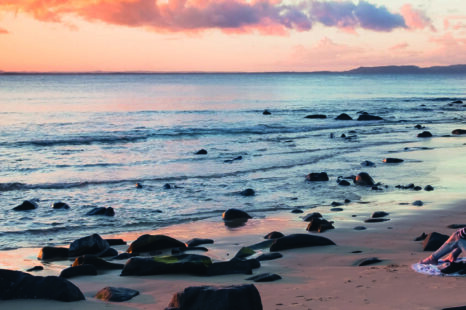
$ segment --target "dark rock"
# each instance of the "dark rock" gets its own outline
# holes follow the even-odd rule
[[[240,195],[247,197],[248,196],[253,196],[255,195],[255,191],[253,189],[249,188],[246,189],[240,192]]]
[[[44,270],[44,267],[42,266],[35,266],[26,270],[27,272],[31,272],[40,271]]]
[[[414,125],[414,128],[419,129],[424,129],[425,127],[419,124],[418,123],[415,127]]]
[[[121,302],[129,300],[138,295],[139,295],[139,291],[131,289],[125,288],[109,287],[105,287],[98,292],[95,297],[100,300],[116,302]]]
[[[442,246],[445,241],[449,238],[449,236],[435,232],[431,232],[433,233],[428,234],[426,238],[423,243],[423,250],[426,251],[435,251]]]
[[[346,204],[351,203],[351,200],[349,199],[345,199],[344,202]]]
[[[224,160],[225,163],[231,163],[238,160],[242,160],[243,158],[242,156],[238,156],[232,159]]]
[[[360,114],[357,120],[360,121],[366,121],[379,120],[383,120],[383,118],[378,116],[367,114],[362,114],[361,116]]]
[[[466,224],[451,224],[447,226],[448,228],[455,229],[460,229],[466,227]]]
[[[463,101],[461,100],[456,100],[450,103],[454,104],[463,104]]]
[[[305,116],[305,118],[310,119],[326,119],[327,117],[326,115],[318,114],[312,114],[314,115],[309,115]]]
[[[123,269],[124,265],[122,264],[118,264],[109,262],[105,260],[94,255],[83,255],[76,258],[72,265],[72,267],[74,267],[82,265],[91,265],[95,266],[98,270],[116,270]]]
[[[60,274],[59,277],[66,278],[71,278],[79,276],[94,276],[98,275],[98,273],[97,269],[94,265],[88,264],[83,264],[85,265],[74,266],[63,269]]]
[[[276,231],[272,231],[274,232],[271,232],[264,236],[264,239],[275,239],[283,237],[284,235],[283,233]]]
[[[352,229],[360,231],[362,230],[364,230],[368,229],[364,226],[357,226]]]
[[[168,274],[181,274],[204,275],[208,275],[208,269],[212,264],[210,257],[194,254],[182,254],[182,255],[158,257],[131,257],[126,263],[121,273],[121,276],[138,275],[138,276]]]
[[[213,244],[215,240],[209,239],[194,238],[186,242],[186,246],[191,247],[193,247],[204,244]]]
[[[362,162],[361,161],[361,166],[370,167],[374,167],[377,165],[375,164],[376,163],[366,160]]]
[[[376,257],[371,257],[373,258],[364,258],[360,260],[359,260],[354,264],[357,266],[365,266],[375,264],[381,262],[381,260]]]
[[[108,242],[109,246],[124,245],[128,244],[122,239],[103,239]]]
[[[439,269],[441,273],[446,274],[451,274],[456,273],[465,274],[466,272],[466,263],[460,261],[458,262],[452,262],[444,264],[444,266],[441,266]]]
[[[277,252],[272,252],[274,253],[266,253],[262,254],[259,256],[257,258],[258,261],[263,261],[272,260],[280,258],[284,257],[283,256],[282,254]]]
[[[457,135],[462,135],[466,134],[466,130],[462,129],[456,129],[452,131],[452,134]]]
[[[275,240],[274,241],[270,248],[270,251],[273,252],[290,249],[305,247],[322,246],[331,245],[335,245],[335,243],[329,239],[324,237],[307,234],[291,234]]]
[[[99,215],[110,216],[114,216],[115,214],[114,209],[111,207],[106,208],[104,207],[96,207],[86,213],[86,215],[90,216],[93,215]]]
[[[375,182],[369,174],[365,172],[361,172],[355,177],[354,182],[356,185],[365,186],[374,186],[375,184]]]
[[[426,239],[427,237],[427,235],[424,231],[422,234],[414,239],[414,241],[422,241]]]
[[[385,163],[400,163],[404,161],[403,159],[393,158],[386,158],[382,161]]]
[[[167,183],[163,185],[163,188],[166,189],[170,189],[173,187],[168,183]]]
[[[237,259],[233,259],[225,262],[216,262],[211,264],[208,268],[207,274],[210,276],[226,275],[231,274],[252,274],[252,269],[260,267],[260,262],[256,259],[245,260]]]
[[[368,219],[367,219],[363,222],[368,223],[377,223],[382,222],[389,221],[389,219],[383,218],[370,218]]]
[[[271,115],[271,112],[267,110],[265,110],[261,113],[264,115]]]
[[[303,217],[303,221],[305,221],[310,222],[311,221],[315,218],[322,218],[322,217],[321,213],[317,212],[312,212],[314,213],[307,214],[307,215]]]
[[[350,186],[351,184],[346,180],[339,180],[338,183],[340,186]]]
[[[303,210],[296,208],[292,210],[291,213],[296,214],[300,214],[304,212]]]
[[[339,115],[334,119],[339,120],[353,120],[353,118],[347,114],[345,113],[343,113]]]
[[[343,208],[339,207],[333,207],[335,208],[331,208],[330,211],[335,212],[340,212],[344,210]]]
[[[371,218],[379,218],[384,217],[390,214],[384,211],[377,211],[373,213],[372,212]]]
[[[208,153],[207,150],[203,149],[198,150],[195,154],[198,155],[206,155]]]
[[[311,173],[306,176],[306,180],[311,181],[329,181],[329,178],[326,172],[322,172],[318,173]]]
[[[256,253],[254,250],[248,247],[243,247],[235,254],[234,258],[245,258],[252,255]]]
[[[312,231],[321,233],[325,231],[330,229],[334,229],[333,222],[334,221],[328,221],[324,219],[320,218],[313,218],[308,225],[306,229],[308,231]]]
[[[412,205],[417,206],[423,206],[424,203],[420,200],[417,200],[413,202]]]
[[[421,138],[425,138],[432,137],[432,134],[428,131],[423,131],[423,132],[418,134],[417,137]]]
[[[254,250],[267,249],[271,248],[270,247],[276,239],[267,239],[267,240],[251,245],[247,246],[250,248]]]
[[[331,204],[331,206],[335,206],[334,207],[343,205],[344,204],[339,202],[333,201]]]
[[[168,236],[162,235],[152,235],[146,234],[137,238],[129,247],[127,251],[129,253],[135,253],[155,251],[167,249],[172,248],[185,248],[186,246],[184,243]]]
[[[444,308],[441,310],[466,310],[466,306],[460,306],[456,307],[452,307]]]
[[[227,210],[222,214],[223,221],[229,221],[239,219],[250,219],[252,218],[249,214],[244,211],[237,209],[232,208]]]
[[[25,200],[24,202],[19,205],[13,208],[13,210],[17,211],[21,211],[32,210],[38,208],[38,206],[36,202],[31,200]]]
[[[74,241],[70,244],[69,251],[69,256],[80,256],[86,254],[94,254],[99,255],[107,250],[109,246],[108,242],[103,239],[97,234],[93,234],[93,235],[81,238]]]
[[[65,248],[57,247],[43,247],[40,251],[37,258],[40,260],[57,260],[67,258],[69,255],[69,249]]]
[[[68,302],[75,301],[84,300],[85,298],[81,291],[72,283],[65,279],[54,276],[43,277],[39,276],[33,276],[24,272],[0,269],[0,300],[19,299],[50,299]]]
[[[422,187],[418,186],[416,186],[412,189],[415,191],[419,191],[422,190]]]
[[[427,191],[433,191],[434,189],[434,187],[430,185],[428,185],[424,187],[424,190]]]
[[[177,310],[246,310],[263,310],[261,299],[257,288],[251,284],[243,284],[245,285],[229,286],[209,286],[189,287],[184,289],[184,291],[174,294],[166,309]]]
[[[256,282],[270,282],[282,279],[282,278],[280,275],[271,273],[262,273],[248,278],[245,280],[250,280]]]
[[[70,208],[69,205],[63,202],[56,202],[52,204],[52,208],[55,209],[68,209]]]
[[[143,188],[143,185],[140,183],[136,183],[135,186],[138,190],[139,189]]]
[[[108,248],[107,250],[100,254],[99,253],[99,257],[114,257],[118,255],[118,251],[116,249],[112,248]]]

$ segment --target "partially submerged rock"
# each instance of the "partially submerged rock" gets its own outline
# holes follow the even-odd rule
[[[423,132],[418,134],[417,137],[422,138],[427,138],[432,137],[432,134],[428,131],[423,131]]]
[[[211,239],[193,238],[185,243],[187,247],[193,247],[204,244],[213,244],[214,242],[215,241]]]
[[[335,118],[337,120],[353,120],[353,118],[347,114],[346,113],[342,113]]]
[[[404,161],[403,159],[395,158],[387,158],[383,159],[383,162],[386,163],[400,163]]]
[[[329,181],[329,178],[326,172],[321,172],[319,173],[311,173],[306,176],[306,180],[313,182],[316,181]]]
[[[134,253],[147,252],[167,249],[174,248],[184,248],[186,247],[185,243],[165,235],[152,235],[146,234],[139,237],[131,244],[127,250],[128,253]]]
[[[273,252],[284,250],[305,247],[322,246],[331,245],[335,245],[335,243],[329,239],[324,237],[307,234],[291,234],[275,240],[274,241],[269,250]]]
[[[360,121],[366,121],[379,120],[383,120],[383,118],[378,116],[367,114],[362,114],[361,116],[360,114],[357,120]]]
[[[114,209],[111,207],[105,208],[107,207],[96,207],[86,213],[86,215],[90,216],[95,215],[114,216],[115,214]]]
[[[70,207],[67,203],[61,202],[56,202],[52,204],[52,209],[70,209]]]
[[[355,177],[354,182],[356,185],[365,186],[374,186],[375,184],[375,182],[369,174],[365,172],[361,172]]]
[[[38,204],[35,201],[31,200],[25,200],[19,205],[13,208],[13,210],[18,211],[23,211],[32,210],[38,208]]]
[[[466,134],[466,130],[464,129],[456,129],[452,131],[452,134],[457,135],[462,135]]]

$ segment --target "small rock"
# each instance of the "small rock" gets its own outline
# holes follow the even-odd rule
[[[138,295],[139,295],[139,291],[131,289],[125,288],[109,287],[105,287],[98,292],[95,297],[100,300],[116,302],[121,302],[129,300]]]
[[[372,212],[371,218],[379,218],[384,217],[390,214],[384,211],[377,211],[373,213]]]
[[[412,189],[415,191],[419,191],[422,190],[422,187],[418,186],[416,186]]]
[[[255,282],[270,282],[282,279],[282,277],[277,274],[269,273],[264,273],[251,277],[247,278],[246,280],[251,280]]]
[[[334,119],[339,120],[353,120],[353,118],[347,114],[345,113],[343,113],[339,115]]]
[[[73,278],[79,276],[94,276],[98,275],[97,269],[94,265],[86,264],[87,265],[82,265],[69,267],[62,270],[59,276],[59,277],[64,278]]]
[[[191,247],[193,247],[204,244],[213,244],[215,240],[209,239],[194,238],[186,242],[186,246]]]
[[[370,218],[368,219],[367,219],[363,222],[370,223],[377,223],[382,222],[389,221],[389,219],[383,218]]]
[[[283,237],[284,235],[283,233],[276,231],[272,231],[274,232],[271,232],[264,236],[264,239],[275,239]]]
[[[328,221],[324,219],[320,218],[313,218],[309,223],[306,229],[308,231],[313,231],[321,233],[325,231],[330,229],[334,229],[334,226],[331,224],[335,223],[332,221]]]
[[[145,252],[156,251],[173,248],[183,248],[187,246],[184,243],[168,236],[162,235],[153,235],[145,234],[137,238],[134,242],[133,241],[127,250],[128,253],[136,253]]]
[[[228,220],[243,219],[250,219],[252,218],[249,214],[244,211],[238,209],[232,208],[227,210],[222,214],[222,216],[223,220],[228,221]]]
[[[265,110],[261,113],[264,115],[271,115],[271,112],[267,110]]]
[[[366,160],[362,162],[361,161],[361,166],[368,167],[375,167],[376,165],[375,163],[371,161]]]
[[[369,174],[365,172],[361,172],[355,177],[354,182],[356,185],[365,186],[374,186],[375,184],[375,182]]]
[[[334,201],[331,203],[331,207],[332,205],[334,207],[343,205],[343,203],[338,202]]]
[[[167,183],[163,185],[163,188],[166,189],[170,189],[173,187],[168,183]]]
[[[433,191],[434,189],[434,187],[430,185],[428,185],[424,187],[424,190],[427,191]]]
[[[330,211],[335,212],[340,212],[344,210],[343,208],[339,207],[333,207],[335,208],[331,208]]]
[[[424,204],[421,200],[417,200],[413,202],[412,205],[417,206],[423,206]]]
[[[355,264],[355,265],[360,266],[365,266],[375,264],[381,262],[381,260],[376,257],[371,257],[373,258],[364,258],[360,260],[358,260]]]
[[[364,230],[368,229],[364,226],[357,226],[352,229],[360,231],[362,230]]]
[[[38,208],[38,206],[36,202],[32,200],[24,200],[23,203],[13,208],[13,210],[17,211],[21,211],[32,210]]]
[[[93,234],[93,235],[81,238],[74,241],[70,244],[69,251],[69,256],[78,256],[86,254],[96,254],[98,255],[106,251],[109,247],[108,242],[104,240],[97,234]]]
[[[357,120],[360,121],[366,121],[379,120],[383,120],[383,118],[378,116],[367,114],[362,114],[361,116],[360,114]]]
[[[304,213],[304,211],[300,209],[296,208],[292,210],[291,213],[295,214],[299,214]]]
[[[249,188],[246,189],[240,192],[240,195],[247,197],[249,196],[253,196],[255,195],[255,191],[253,189]]]
[[[414,241],[422,241],[426,239],[427,237],[427,235],[424,231],[422,234],[414,239]]]
[[[326,115],[318,114],[312,114],[314,115],[309,115],[305,116],[305,118],[310,119],[324,119],[328,117]]]
[[[206,155],[208,153],[207,150],[203,149],[198,150],[195,154],[198,155]]]
[[[339,180],[338,183],[340,186],[349,186],[351,185],[350,182],[349,182],[346,180]]]
[[[115,214],[114,209],[111,207],[106,208],[104,207],[94,207],[94,208],[86,213],[86,215],[91,216],[95,215],[114,216]]]
[[[124,245],[125,245],[128,243],[122,239],[103,239],[108,242],[109,246]]]
[[[329,181],[329,178],[326,172],[322,172],[318,173],[311,173],[306,176],[306,180],[311,181]]]
[[[428,131],[423,131],[423,132],[418,134],[417,137],[421,138],[425,138],[432,137],[432,134]]]
[[[258,261],[263,261],[272,260],[280,258],[284,257],[283,256],[282,254],[277,252],[272,252],[274,253],[266,253],[262,254],[259,256],[257,258]]]
[[[54,247],[43,247],[40,251],[37,258],[40,260],[57,260],[67,258],[69,255],[69,250],[68,248]]]
[[[456,129],[452,131],[452,134],[457,135],[462,135],[466,134],[466,130],[462,129]]]
[[[303,218],[304,221],[309,222],[315,218],[322,218],[322,217],[321,213],[317,212],[313,212],[313,213],[308,214],[305,216]]]
[[[55,209],[68,209],[70,208],[69,205],[63,202],[56,202],[52,204],[52,208]]]
[[[143,188],[143,185],[141,183],[137,183],[136,182],[135,187],[139,189]]]
[[[124,265],[122,264],[118,264],[109,262],[105,260],[94,255],[83,255],[78,257],[77,257],[73,263],[72,266],[73,267],[84,265],[91,265],[95,266],[98,270],[116,270],[123,269]]]
[[[424,129],[425,127],[419,124],[418,123],[415,127],[414,125],[414,128],[419,129]]]
[[[403,159],[393,158],[386,158],[382,161],[385,163],[400,163],[404,161]]]
[[[270,251],[273,252],[296,248],[309,247],[320,246],[335,245],[335,243],[329,239],[324,237],[308,234],[291,234],[278,239],[275,239],[273,243],[270,248]]]
[[[35,266],[33,267],[26,270],[28,272],[42,271],[44,268],[43,266]]]

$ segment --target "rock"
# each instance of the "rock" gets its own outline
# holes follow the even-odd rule
[[[452,104],[463,104],[463,101],[461,100],[456,100],[452,102],[450,103]]]
[[[265,237],[264,235],[264,239],[275,239],[283,237],[284,235],[283,233],[275,231],[268,233]]]
[[[165,183],[163,186],[164,189],[172,189],[172,187],[169,183]]]
[[[449,238],[449,236],[435,232],[431,232],[433,233],[428,234],[426,238],[423,243],[423,250],[426,251],[435,251],[442,246],[445,241]]]
[[[370,218],[368,219],[367,219],[363,222],[368,223],[377,223],[382,222],[389,221],[389,219],[383,218]]]
[[[69,256],[80,256],[86,254],[94,254],[98,255],[106,251],[109,247],[108,242],[103,239],[97,234],[93,234],[93,235],[81,238],[74,241],[70,244],[69,251]]]
[[[412,205],[417,206],[423,206],[424,203],[420,200],[417,200],[413,202]]]
[[[357,266],[365,266],[375,264],[381,262],[381,260],[376,257],[373,257],[369,258],[364,258],[359,260],[354,264]]]
[[[212,276],[224,275],[233,274],[252,274],[252,269],[260,267],[260,262],[256,259],[243,260],[239,259],[234,259],[224,262],[216,262],[209,266],[207,271],[207,275]]]
[[[139,295],[139,291],[131,289],[125,288],[109,287],[105,287],[98,292],[95,297],[100,300],[116,302],[121,302],[129,300],[138,295]]]
[[[375,182],[369,174],[365,172],[361,172],[355,177],[354,182],[356,185],[365,186],[374,186],[375,184]]]
[[[371,218],[379,218],[384,217],[390,214],[384,211],[377,211],[373,213],[372,212]]]
[[[253,196],[255,195],[255,191],[253,189],[249,188],[246,189],[240,192],[240,195],[247,197],[248,196]]]
[[[360,231],[362,230],[364,230],[368,229],[364,226],[357,226],[352,229]]]
[[[76,258],[72,265],[72,267],[74,267],[82,265],[91,265],[95,266],[98,270],[116,270],[123,269],[124,265],[122,264],[118,264],[109,262],[94,255],[83,255]]]
[[[335,243],[329,239],[324,237],[307,234],[291,234],[275,240],[274,241],[270,248],[270,251],[273,252],[290,249],[305,247],[322,246],[331,245],[335,245]]]
[[[347,114],[345,113],[343,113],[339,115],[334,119],[339,120],[353,120],[353,118]]]
[[[314,115],[309,115],[305,116],[305,118],[310,119],[323,119],[327,118],[327,116],[322,114],[312,114]]]
[[[235,258],[245,258],[252,255],[256,253],[254,250],[248,247],[242,247],[236,254],[234,257]]]
[[[378,116],[367,114],[362,114],[361,116],[360,114],[357,120],[360,121],[366,121],[379,120],[383,120],[383,118]]]
[[[416,186],[412,189],[415,191],[419,191],[423,189],[419,186]]]
[[[331,208],[330,211],[335,212],[340,212],[344,210],[343,208],[339,207],[333,207],[335,208]]]
[[[267,110],[265,110],[261,113],[264,115],[271,115],[271,112]]]
[[[282,279],[282,278],[280,275],[271,273],[261,273],[263,274],[259,274],[252,277],[247,278],[246,280],[250,280],[256,282],[270,282]]]
[[[40,271],[44,270],[44,267],[42,266],[35,266],[26,270],[27,272],[31,272]]]
[[[175,310],[252,310],[263,310],[261,299],[257,288],[251,284],[242,284],[244,285],[228,286],[202,286],[185,288],[184,291],[174,294],[166,309]]]
[[[250,248],[254,250],[269,249],[270,247],[276,239],[267,239],[267,240],[251,245],[247,246]]]
[[[367,160],[366,160],[362,162],[361,161],[361,166],[368,167],[375,167],[376,165],[375,163]]]
[[[118,255],[118,251],[117,250],[112,248],[108,248],[107,250],[100,254],[99,253],[99,257],[114,257]]]
[[[198,150],[195,154],[198,155],[206,155],[208,153],[207,150],[203,149]]]
[[[56,202],[52,204],[52,208],[55,209],[68,209],[70,208],[69,205],[63,202]]]
[[[103,239],[108,242],[109,246],[124,245],[125,245],[128,243],[122,239]]]
[[[304,211],[298,208],[296,208],[292,210],[291,213],[295,214],[299,214],[304,213]]]
[[[321,213],[317,212],[312,212],[314,213],[307,214],[307,215],[303,217],[303,221],[305,221],[310,222],[311,221],[315,218],[322,218],[322,217]]]
[[[313,231],[321,233],[325,231],[330,229],[334,229],[333,222],[334,221],[328,221],[324,219],[320,218],[313,218],[308,225],[306,229],[308,231]]]
[[[162,235],[152,235],[146,234],[137,238],[129,247],[127,251],[129,253],[135,253],[155,251],[167,249],[172,248],[185,248],[186,246],[184,243],[168,236]]]
[[[326,172],[322,172],[318,173],[311,173],[306,176],[306,180],[311,181],[329,181],[329,178]]]
[[[447,226],[448,228],[455,229],[460,229],[466,227],[466,224],[451,224]]]
[[[456,129],[452,131],[452,134],[457,135],[462,135],[466,134],[466,130],[462,129]]]
[[[425,127],[419,124],[418,124],[414,126],[414,128],[419,129],[424,129]]]
[[[13,208],[13,210],[17,211],[21,211],[32,210],[38,208],[38,206],[36,202],[32,200],[25,200],[19,205]]]
[[[72,283],[65,279],[59,277],[53,276],[44,277],[31,275],[23,272],[10,270],[0,269],[0,300],[19,299],[49,299],[68,302],[75,301],[84,300],[85,298],[81,291]]]
[[[346,180],[339,180],[338,183],[340,186],[349,186],[351,185],[350,182],[349,182]]]
[[[215,240],[209,239],[194,238],[185,243],[187,247],[194,247],[203,244],[213,244]]]
[[[99,215],[110,216],[114,216],[115,214],[114,209],[111,207],[106,208],[104,207],[96,207],[86,213],[86,215],[90,216],[93,215]]]
[[[232,208],[227,210],[222,214],[222,217],[224,221],[228,221],[240,219],[245,219],[245,220],[253,218],[250,215],[244,211],[237,209]]]
[[[225,163],[231,163],[235,161],[242,160],[243,158],[242,156],[238,156],[232,159],[224,160]]]
[[[424,187],[424,190],[427,191],[433,191],[434,189],[434,187],[430,185],[428,185]]]
[[[138,182],[139,183],[135,183],[135,187],[138,189],[144,188],[143,187],[143,185],[142,184]]]
[[[282,254],[277,252],[272,252],[274,253],[266,253],[262,254],[259,256],[257,258],[258,261],[263,261],[272,260],[280,258],[284,257],[283,256]]]
[[[83,264],[85,265],[74,266],[63,269],[60,274],[59,277],[66,278],[71,278],[79,276],[94,276],[98,275],[98,273],[97,268],[93,265],[87,264]]]
[[[339,202],[333,201],[331,204],[331,206],[335,207],[340,206],[342,206],[344,204]]]
[[[138,276],[168,274],[181,274],[204,275],[208,275],[208,268],[213,264],[210,258],[206,256],[194,254],[181,254],[183,255],[156,257],[131,257],[126,263],[121,273],[121,276],[137,275]]]
[[[422,234],[414,239],[414,241],[421,241],[426,239],[427,237],[427,235],[424,231]]]
[[[58,260],[68,258],[69,254],[69,250],[68,248],[54,247],[43,247],[40,251],[37,258],[40,260]]]
[[[432,137],[432,134],[428,131],[423,131],[423,132],[418,134],[417,137],[421,138],[425,138]]]
[[[404,161],[403,159],[393,158],[386,158],[382,161],[385,163],[400,163]]]

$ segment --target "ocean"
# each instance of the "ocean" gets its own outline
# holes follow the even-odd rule
[[[464,137],[449,137],[453,129],[465,127],[466,103],[453,103],[466,100],[466,75],[401,74],[397,75],[276,73],[252,74],[193,74],[28,74],[0,75],[0,250],[63,244],[92,233],[107,234],[153,230],[165,226],[208,219],[221,220],[221,213],[229,208],[240,208],[255,217],[264,218],[275,212],[290,212],[294,209],[329,208],[332,202],[376,200],[384,194],[402,192],[395,185],[414,183],[424,185],[436,182],[431,169],[411,155],[418,150],[443,150],[446,157],[449,149],[465,146]],[[349,177],[365,170],[377,181],[382,183],[377,191],[353,185],[341,186],[336,183],[338,177]],[[116,216],[86,216],[93,207],[113,207]],[[306,174],[323,171],[329,175],[329,182],[306,182]],[[23,201],[36,199],[39,208],[28,211],[11,210]],[[383,164],[382,158],[403,156],[408,159],[398,166]],[[384,120],[364,121],[355,120],[364,112],[382,117]],[[51,209],[53,202],[65,202],[71,207],[66,210]],[[425,129],[433,133],[433,138],[423,139],[416,136]],[[254,189],[256,195],[245,197],[239,193],[248,188]],[[365,159],[376,163],[376,168],[360,166]],[[353,120],[335,120],[340,113],[347,113]],[[327,118],[305,118],[316,113]],[[195,153],[202,149],[208,151],[204,156]],[[462,190],[460,184],[452,189],[443,190]],[[419,124],[426,128],[414,128]]]

